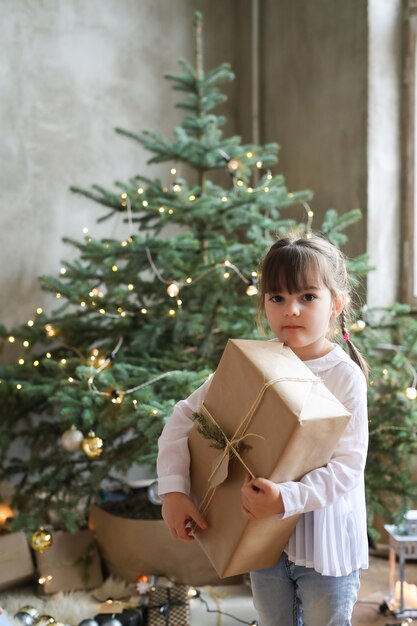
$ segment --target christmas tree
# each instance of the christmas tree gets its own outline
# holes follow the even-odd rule
[[[234,79],[227,63],[206,72],[203,65],[202,17],[194,15],[195,51],[194,65],[180,59],[180,72],[166,76],[184,97],[177,105],[185,113],[171,140],[155,130],[137,134],[117,128],[117,132],[138,142],[152,154],[148,164],[167,163],[167,181],[138,174],[125,183],[117,182],[115,192],[94,185],[91,190],[72,188],[106,209],[99,221],[123,216],[131,234],[123,240],[93,238],[87,234],[82,241],[66,240],[78,252],[74,262],[64,262],[59,277],[41,276],[41,287],[56,296],[58,307],[51,312],[39,309],[28,323],[12,330],[1,329],[4,344],[13,343],[18,352],[17,362],[0,367],[0,478],[14,483],[16,491],[14,505],[19,512],[12,526],[30,531],[52,520],[56,526],[72,531],[85,525],[91,500],[98,497],[103,486],[122,484],[129,469],[137,463],[146,465],[153,476],[159,434],[174,405],[204,381],[215,368],[228,338],[259,338],[255,321],[258,263],[274,238],[293,228],[309,233],[314,215],[307,203],[313,195],[309,190],[288,192],[282,175],[271,172],[277,162],[278,144],[244,145],[239,137],[223,137],[224,118],[213,110],[226,99],[219,86]],[[329,209],[318,229],[338,246],[347,243],[344,229],[361,217],[358,209],[341,216]],[[401,390],[401,412],[388,449],[402,451],[415,419],[413,405]],[[387,357],[365,324],[356,324],[358,340],[378,366]],[[365,256],[350,262],[350,269],[357,282],[368,269]],[[388,380],[399,391],[405,379],[378,373],[379,385]],[[292,216],[292,207],[305,208],[305,222],[299,223]],[[389,420],[390,402],[378,418]],[[399,494],[398,484],[392,479],[388,488]],[[384,485],[374,484],[376,495],[385,489]],[[374,456],[378,477],[381,457]],[[392,388],[386,383],[386,399],[392,395]],[[377,407],[376,391],[370,397]],[[400,485],[408,480],[408,468]]]

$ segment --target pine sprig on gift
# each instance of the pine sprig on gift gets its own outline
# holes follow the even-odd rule
[[[194,412],[192,416],[194,421],[196,421],[199,425],[197,430],[204,438],[213,441],[209,446],[219,450],[224,450],[227,445],[227,440],[226,436],[219,426],[201,413]],[[251,448],[241,440],[233,445],[234,450],[239,454],[244,451]]]

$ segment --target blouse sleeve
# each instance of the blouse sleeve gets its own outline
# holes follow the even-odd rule
[[[190,464],[190,457],[188,445],[188,436],[193,424],[192,415],[200,410],[211,381],[211,377],[186,399],[179,402],[175,405],[173,412],[167,422],[158,441],[157,473],[158,477],[158,491],[160,495],[171,492],[181,492],[189,495],[190,489],[190,478],[189,474]]]
[[[284,502],[285,512],[282,517],[287,517],[300,513],[304,513],[328,506],[336,502],[340,497],[354,489],[363,481],[368,442],[367,389],[365,378],[359,369],[346,362],[342,362],[335,367],[334,385],[331,390],[351,413],[351,418],[334,451],[331,459],[327,465],[307,473],[299,482],[288,481],[280,484],[281,494]]]

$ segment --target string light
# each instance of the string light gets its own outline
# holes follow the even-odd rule
[[[175,298],[178,296],[180,289],[180,288],[178,283],[175,281],[168,285],[167,292],[170,297]]]

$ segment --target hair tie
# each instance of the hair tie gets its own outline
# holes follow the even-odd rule
[[[344,331],[342,335],[343,341],[348,342],[350,338],[350,333],[348,331]]]

